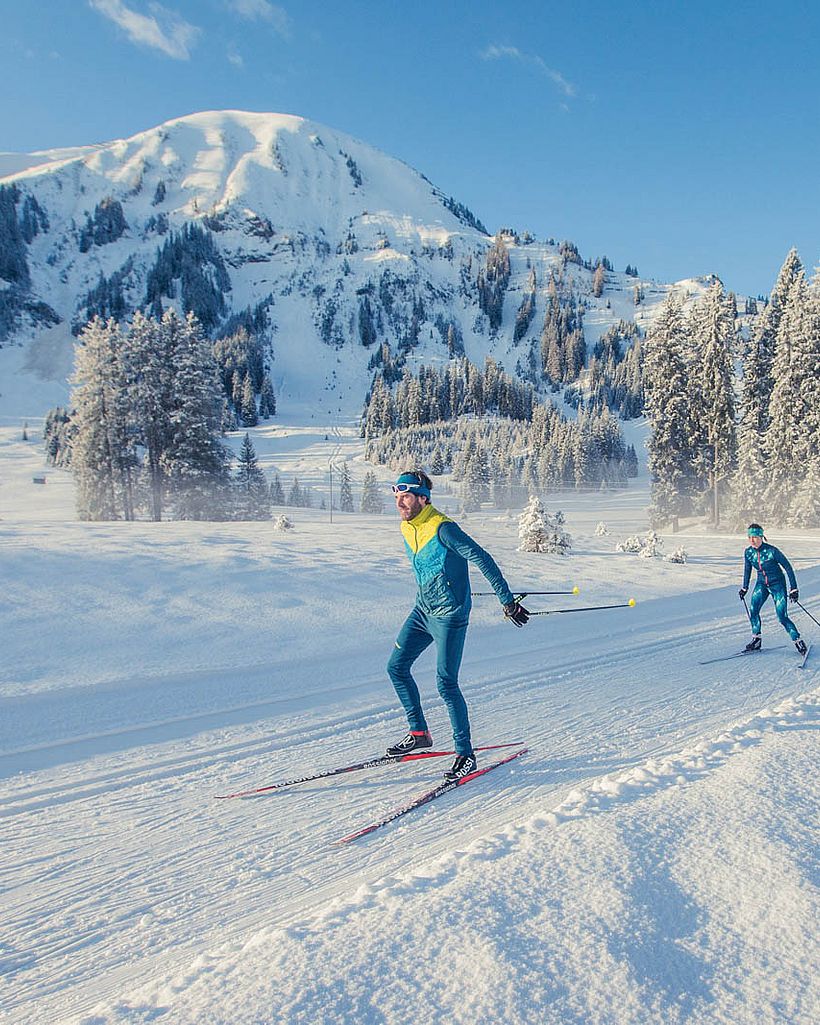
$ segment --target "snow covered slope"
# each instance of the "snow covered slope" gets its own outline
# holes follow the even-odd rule
[[[279,535],[267,523],[74,523],[70,475],[48,468],[46,486],[31,483],[43,470],[41,440],[32,424],[28,441],[2,427],[0,663],[0,817],[3,833],[3,914],[0,918],[0,1021],[11,1023],[294,1025],[503,1022],[554,1025],[814,1024],[818,1019],[818,671],[812,655],[804,671],[769,607],[764,610],[765,654],[702,667],[700,660],[738,649],[748,631],[736,591],[743,538],[697,532],[679,536],[691,556],[685,566],[615,552],[615,541],[644,527],[642,489],[561,497],[575,547],[569,558],[518,553],[515,519],[490,513],[471,515],[464,525],[493,552],[514,587],[539,589],[581,587],[579,605],[638,597],[635,609],[543,617],[516,631],[506,624],[494,599],[476,600],[462,677],[479,741],[525,739],[531,754],[357,844],[339,849],[332,841],[434,782],[442,767],[423,763],[372,771],[244,801],[216,802],[215,795],[379,753],[404,725],[383,667],[414,590],[395,517],[294,510],[295,530]],[[253,435],[266,467],[318,479],[334,450],[358,467],[362,447],[354,428],[258,428]],[[808,532],[777,538],[795,564],[806,606],[820,618],[817,534]],[[418,664],[418,678],[438,743],[449,737],[429,652]],[[607,521],[612,535],[595,536],[597,521]]]
[[[592,296],[592,273],[550,242],[507,233],[511,267],[500,326],[492,330],[479,304],[478,284],[492,241],[478,219],[412,168],[344,134],[294,116],[224,111],[199,113],[171,121],[133,137],[95,146],[28,155],[0,154],[0,254],[0,375],[3,379],[0,414],[38,415],[52,404],[54,389],[38,382],[53,381],[63,386],[75,331],[93,312],[127,314],[163,289],[161,302],[179,304],[194,288],[179,265],[158,285],[158,251],[193,224],[208,234],[213,251],[190,244],[185,257],[202,272],[197,288],[212,288],[213,331],[242,310],[254,314],[272,343],[274,382],[283,412],[357,413],[373,373],[368,365],[379,342],[411,351],[411,362],[447,359],[450,324],[469,357],[480,364],[490,352],[511,371],[523,365],[539,335],[550,271],[563,271],[566,287],[586,305],[587,341],[594,343],[606,327],[624,318],[647,322],[669,287],[612,272],[601,297]],[[515,319],[532,268],[536,273],[536,314],[526,334],[514,340]],[[680,282],[682,293],[699,294],[704,282]],[[633,294],[636,284],[644,288],[644,304],[636,311]],[[15,344],[24,346],[22,363],[12,355]]]

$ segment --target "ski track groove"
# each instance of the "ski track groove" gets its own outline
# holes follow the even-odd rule
[[[154,935],[149,944],[139,936],[147,974],[154,968],[165,973],[210,944],[239,937],[256,926],[289,923],[354,884],[399,872],[508,823],[556,806],[570,791],[592,780],[676,751],[713,728],[718,729],[812,683],[818,671],[799,679],[789,664],[757,683],[741,666],[718,675],[691,671],[696,648],[707,639],[724,644],[728,620],[693,626],[694,617],[668,617],[654,624],[653,633],[671,635],[637,644],[630,638],[605,656],[564,654],[547,645],[528,651],[528,659],[559,657],[542,670],[494,672],[493,657],[473,663],[465,683],[477,734],[494,743],[519,734],[531,749],[521,762],[440,801],[340,852],[331,842],[440,778],[440,767],[418,763],[403,767],[392,777],[382,769],[217,806],[211,798],[239,783],[274,781],[298,763],[342,764],[372,749],[377,728],[396,721],[392,704],[354,713],[342,748],[330,760],[321,744],[338,730],[338,718],[322,707],[319,721],[307,722],[289,714],[275,738],[228,739],[206,750],[152,760],[150,766],[96,772],[82,778],[28,789],[24,783],[3,799],[0,813],[25,825],[8,843],[2,876],[7,899],[3,928],[20,937],[19,949],[4,945],[0,986],[15,985],[2,999],[4,1007],[25,1016],[28,1001],[36,1000],[41,1021],[47,995],[55,1012],[87,1013],[94,1004],[116,995],[118,984],[133,972],[134,927]],[[311,806],[309,820],[291,833],[282,830],[291,801]],[[44,858],[30,854],[64,827],[67,846]],[[162,947],[162,922],[171,917],[177,936],[202,937]],[[92,827],[86,837],[71,829],[73,816],[90,808]],[[522,694],[526,694],[531,727],[520,729]],[[662,680],[650,668],[661,650],[665,654]],[[654,681],[631,691],[633,677]],[[227,765],[233,770],[217,780],[214,770]],[[620,667],[629,663],[629,679],[621,679]],[[646,677],[638,671],[638,662],[650,664]],[[600,738],[619,738],[601,749]],[[83,768],[65,767],[63,776]],[[438,708],[437,725],[446,733]],[[287,742],[299,737],[298,750]]]

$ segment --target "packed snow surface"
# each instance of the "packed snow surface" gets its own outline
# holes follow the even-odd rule
[[[581,589],[580,595],[527,600],[533,609],[638,601],[634,608],[539,617],[519,631],[504,622],[495,598],[476,599],[462,674],[477,744],[523,740],[530,753],[356,843],[333,842],[438,781],[447,759],[377,769],[244,800],[216,801],[216,796],[379,754],[404,728],[384,666],[415,591],[389,498],[382,517],[288,509],[295,529],[276,533],[270,523],[77,523],[69,475],[43,466],[38,423],[0,423],[0,544],[3,548],[0,617],[0,814],[3,820],[0,1022],[32,1023],[289,1023],[659,1023],[816,1023],[818,1019],[818,650],[804,668],[769,606],[764,610],[764,653],[703,666],[701,661],[740,650],[749,632],[737,595],[743,537],[695,530],[665,540],[667,552],[682,542],[690,557],[684,566],[615,552],[616,541],[645,527],[646,484],[621,492],[555,496],[575,543],[569,558],[518,553],[516,516],[487,509],[459,521],[494,554],[514,589]],[[348,458],[356,489],[365,470],[355,428],[293,422],[252,431],[263,467],[325,489],[328,461]],[[817,532],[773,537],[794,562],[805,607],[820,619]],[[417,673],[437,745],[448,746],[448,730],[427,652]],[[818,630],[799,609],[794,618],[809,641]],[[443,494],[438,505],[455,513],[455,498]]]

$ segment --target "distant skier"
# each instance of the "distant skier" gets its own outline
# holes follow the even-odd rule
[[[444,778],[453,781],[468,776],[476,767],[466,703],[459,687],[458,678],[471,607],[468,561],[473,562],[488,580],[503,607],[505,616],[517,627],[527,624],[530,613],[516,601],[493,558],[457,525],[430,504],[432,483],[424,472],[403,472],[392,487],[406,547],[418,584],[416,603],[400,631],[387,670],[407,716],[410,731],[399,743],[387,749],[388,756],[397,757],[432,746],[432,740],[422,708],[418,688],[411,672],[412,664],[431,643],[437,643],[437,688],[446,705],[452,725],[456,758]]]
[[[753,635],[746,647],[747,652],[762,648],[760,609],[771,593],[777,614],[781,623],[788,632],[801,656],[806,653],[806,644],[801,638],[798,630],[787,614],[787,600],[786,581],[783,570],[788,574],[789,582],[788,598],[797,602],[799,594],[794,570],[788,560],[779,549],[767,542],[761,525],[752,522],[747,531],[750,544],[744,552],[744,569],[743,584],[739,591],[740,600],[744,600],[748,590],[752,568],[757,570],[757,579],[750,602],[750,616]]]

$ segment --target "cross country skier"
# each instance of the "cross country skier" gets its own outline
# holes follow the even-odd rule
[[[387,749],[387,755],[397,757],[432,746],[432,740],[422,708],[418,688],[411,672],[412,664],[433,641],[437,649],[437,686],[447,708],[452,726],[456,756],[452,766],[444,775],[447,780],[457,780],[475,771],[476,759],[472,744],[466,703],[457,682],[471,607],[468,561],[473,562],[488,580],[503,607],[505,616],[519,628],[527,623],[530,614],[516,600],[494,560],[454,522],[434,508],[431,503],[432,482],[425,473],[413,471],[401,474],[392,488],[400,518],[406,551],[415,572],[418,588],[415,606],[402,627],[386,669],[408,718],[409,732],[399,743]]]
[[[798,630],[787,614],[787,601],[786,582],[783,569],[788,573],[789,583],[788,598],[797,602],[799,595],[794,569],[781,551],[766,540],[762,526],[752,522],[747,531],[750,544],[744,552],[744,569],[743,584],[739,591],[740,600],[744,600],[748,590],[752,568],[757,570],[757,579],[750,602],[750,618],[753,635],[746,647],[747,652],[762,648],[760,609],[771,593],[778,618],[789,634],[800,654],[805,655],[807,648]]]

